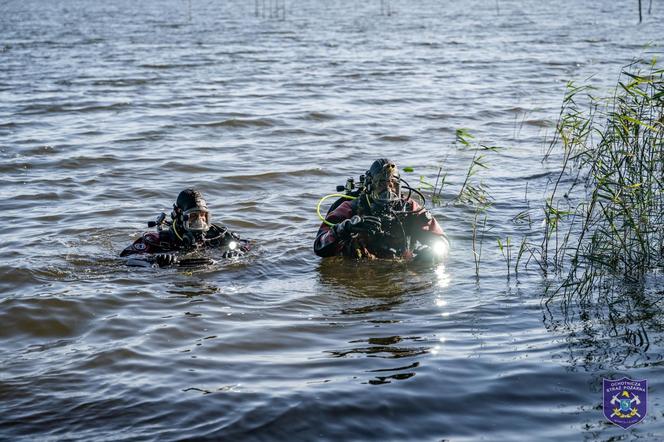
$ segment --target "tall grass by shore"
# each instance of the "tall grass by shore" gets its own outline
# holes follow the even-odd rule
[[[564,280],[554,294],[562,294],[569,299],[588,300],[597,289],[614,289],[618,284],[643,285],[647,276],[664,265],[664,70],[657,69],[654,61],[645,67],[643,62],[633,63],[623,69],[613,96],[606,98],[596,98],[591,87],[569,84],[549,153],[559,145],[564,150],[561,171],[545,204],[543,241],[536,251],[541,268],[547,273],[560,274]]]

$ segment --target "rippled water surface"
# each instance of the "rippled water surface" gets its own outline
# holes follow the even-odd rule
[[[270,10],[256,12],[254,1],[11,0],[0,3],[0,235],[0,439],[263,440],[663,440],[661,294],[644,314],[623,317],[620,324],[598,312],[580,315],[541,302],[547,282],[534,266],[509,280],[496,240],[524,232],[511,218],[530,207],[536,224],[542,197],[558,162],[540,162],[568,81],[590,80],[601,89],[615,83],[621,66],[640,56],[661,56],[664,10],[658,1],[639,26],[635,2],[561,1],[390,1],[391,15],[381,14],[380,1],[287,0],[286,19],[270,17]],[[453,244],[448,263],[436,268],[420,268],[398,263],[361,263],[315,258],[311,248],[319,222],[314,209],[319,198],[384,155],[416,170],[403,175],[412,182],[435,179],[440,165],[446,173],[445,204],[432,208]],[[216,218],[257,243],[256,252],[246,259],[191,270],[126,268],[117,255],[159,211],[168,209],[181,189],[190,184],[203,190]],[[505,148],[486,157],[489,168],[479,173],[494,199],[485,236],[480,279],[476,280],[471,244],[472,208],[450,203],[464,179],[474,152],[454,143],[456,128],[468,128],[478,142]],[[623,376],[650,381],[649,411],[645,422],[625,432],[602,417],[601,378]]]

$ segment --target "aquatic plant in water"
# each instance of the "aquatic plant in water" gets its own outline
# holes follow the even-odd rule
[[[487,212],[493,203],[493,198],[484,182],[478,178],[479,171],[490,168],[486,158],[488,153],[499,151],[500,147],[487,145],[474,142],[475,138],[468,129],[460,128],[455,131],[455,144],[458,148],[472,151],[473,155],[458,190],[452,190],[454,196],[447,204],[462,205],[472,210],[474,214],[471,224],[471,243],[473,258],[475,266],[475,276],[479,280],[484,237],[487,230],[488,217]],[[418,184],[418,190],[424,193],[433,205],[444,205],[443,196],[443,188],[448,185],[447,174],[441,165],[438,169],[435,181],[430,183],[422,174]],[[510,249],[512,245],[508,237],[506,245],[508,269],[510,262]],[[413,172],[414,168],[406,167],[404,172]],[[499,243],[502,252],[504,247]]]
[[[567,299],[589,300],[594,293],[612,291],[618,287],[641,285],[664,264],[664,70],[657,69],[654,59],[643,73],[639,68],[644,62],[636,62],[624,67],[612,97],[602,99],[594,96],[592,87],[569,84],[548,156],[556,146],[562,146],[563,166],[545,203],[543,240],[537,249],[539,266],[546,272],[561,274],[562,281],[553,294],[564,294]]]

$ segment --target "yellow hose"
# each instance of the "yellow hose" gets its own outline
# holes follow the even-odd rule
[[[317,205],[317,213],[320,219],[327,225],[331,227],[335,225],[335,224],[328,221],[321,215],[321,211],[320,211],[322,203],[327,199],[334,197],[341,198],[345,198],[351,200],[353,200],[357,198],[350,195],[342,194],[338,194],[334,193],[336,194],[330,194],[325,196],[320,199]]]

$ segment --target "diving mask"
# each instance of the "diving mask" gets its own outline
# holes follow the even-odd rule
[[[401,190],[400,177],[397,169],[395,163],[386,163],[381,171],[372,177],[371,193],[371,197],[376,203],[383,204],[387,204],[400,201],[401,197]]]
[[[208,211],[197,209],[199,208],[196,208],[185,211],[183,215],[183,226],[186,231],[197,232],[207,232],[210,227],[210,216]]]

